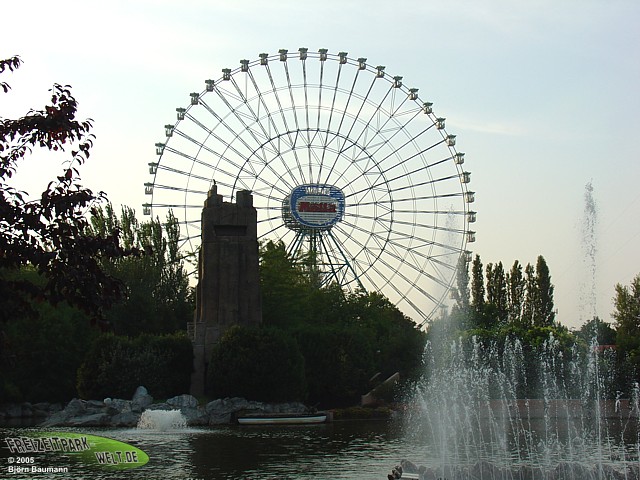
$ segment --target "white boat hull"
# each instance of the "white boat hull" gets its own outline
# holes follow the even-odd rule
[[[242,425],[281,425],[304,424],[314,424],[327,422],[327,414],[299,415],[292,414],[294,415],[266,415],[244,416],[237,418],[237,422]]]

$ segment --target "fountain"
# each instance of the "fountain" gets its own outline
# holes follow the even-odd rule
[[[582,351],[576,346],[570,346],[551,336],[537,351],[527,349],[516,339],[507,339],[503,345],[484,345],[476,339],[444,340],[428,344],[425,353],[425,377],[416,389],[415,408],[408,416],[407,434],[414,444],[424,446],[424,457],[405,462],[403,478],[462,480],[561,480],[640,479],[638,419],[639,407],[638,384],[631,386],[628,400],[615,391],[611,374],[611,355],[598,352],[594,344]],[[417,465],[423,465],[419,474]]]
[[[584,211],[581,226],[581,248],[582,248],[584,272],[580,293],[581,320],[591,320],[597,316],[596,303],[596,280],[597,266],[596,257],[598,249],[597,238],[598,211],[593,192],[594,189],[591,181],[585,185],[584,202]]]
[[[180,430],[187,428],[187,424],[185,416],[182,414],[180,410],[145,410],[142,414],[138,422],[137,427],[139,429],[150,430],[162,432]]]

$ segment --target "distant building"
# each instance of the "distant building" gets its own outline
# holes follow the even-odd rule
[[[250,191],[237,191],[235,203],[224,202],[215,185],[210,191],[202,212],[201,248],[199,258],[199,280],[196,292],[196,309],[194,322],[190,325],[189,331],[194,349],[194,371],[192,375],[191,390],[192,395],[200,395],[204,394],[208,364],[214,344],[219,340],[227,329],[233,325],[258,326],[262,320],[262,310],[258,267],[257,214]]]

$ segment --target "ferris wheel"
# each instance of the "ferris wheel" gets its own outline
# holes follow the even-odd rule
[[[209,190],[215,184],[225,200],[231,202],[238,190],[251,190],[258,215],[258,240],[283,241],[293,258],[312,258],[322,284],[337,283],[348,291],[379,291],[421,326],[436,317],[447,300],[459,260],[471,256],[466,247],[476,234],[468,228],[476,216],[469,208],[475,194],[467,188],[471,174],[463,169],[464,153],[455,151],[456,136],[445,132],[445,119],[433,114],[432,103],[420,100],[417,88],[406,88],[402,76],[390,76],[383,66],[369,66],[365,58],[351,59],[347,53],[330,54],[325,48],[313,53],[302,47],[295,54],[282,49],[276,54],[262,53],[257,60],[241,60],[235,69],[224,68],[220,78],[206,80],[204,91],[191,93],[188,105],[176,109],[178,120],[165,126],[166,141],[156,144],[157,161],[148,164],[152,180],[144,185],[151,202],[143,204],[144,212],[163,219],[171,208],[181,225],[180,247],[185,255],[198,249],[201,234],[200,215]]]

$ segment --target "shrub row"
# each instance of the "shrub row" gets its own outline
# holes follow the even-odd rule
[[[116,336],[112,334],[104,334],[96,339],[78,372],[77,387],[78,393],[82,398],[101,399],[107,397],[130,398],[138,385],[144,385],[155,398],[165,398],[188,392],[190,387],[190,378],[193,367],[193,354],[191,342],[183,332],[175,334],[155,336],[146,334],[133,338]]]

